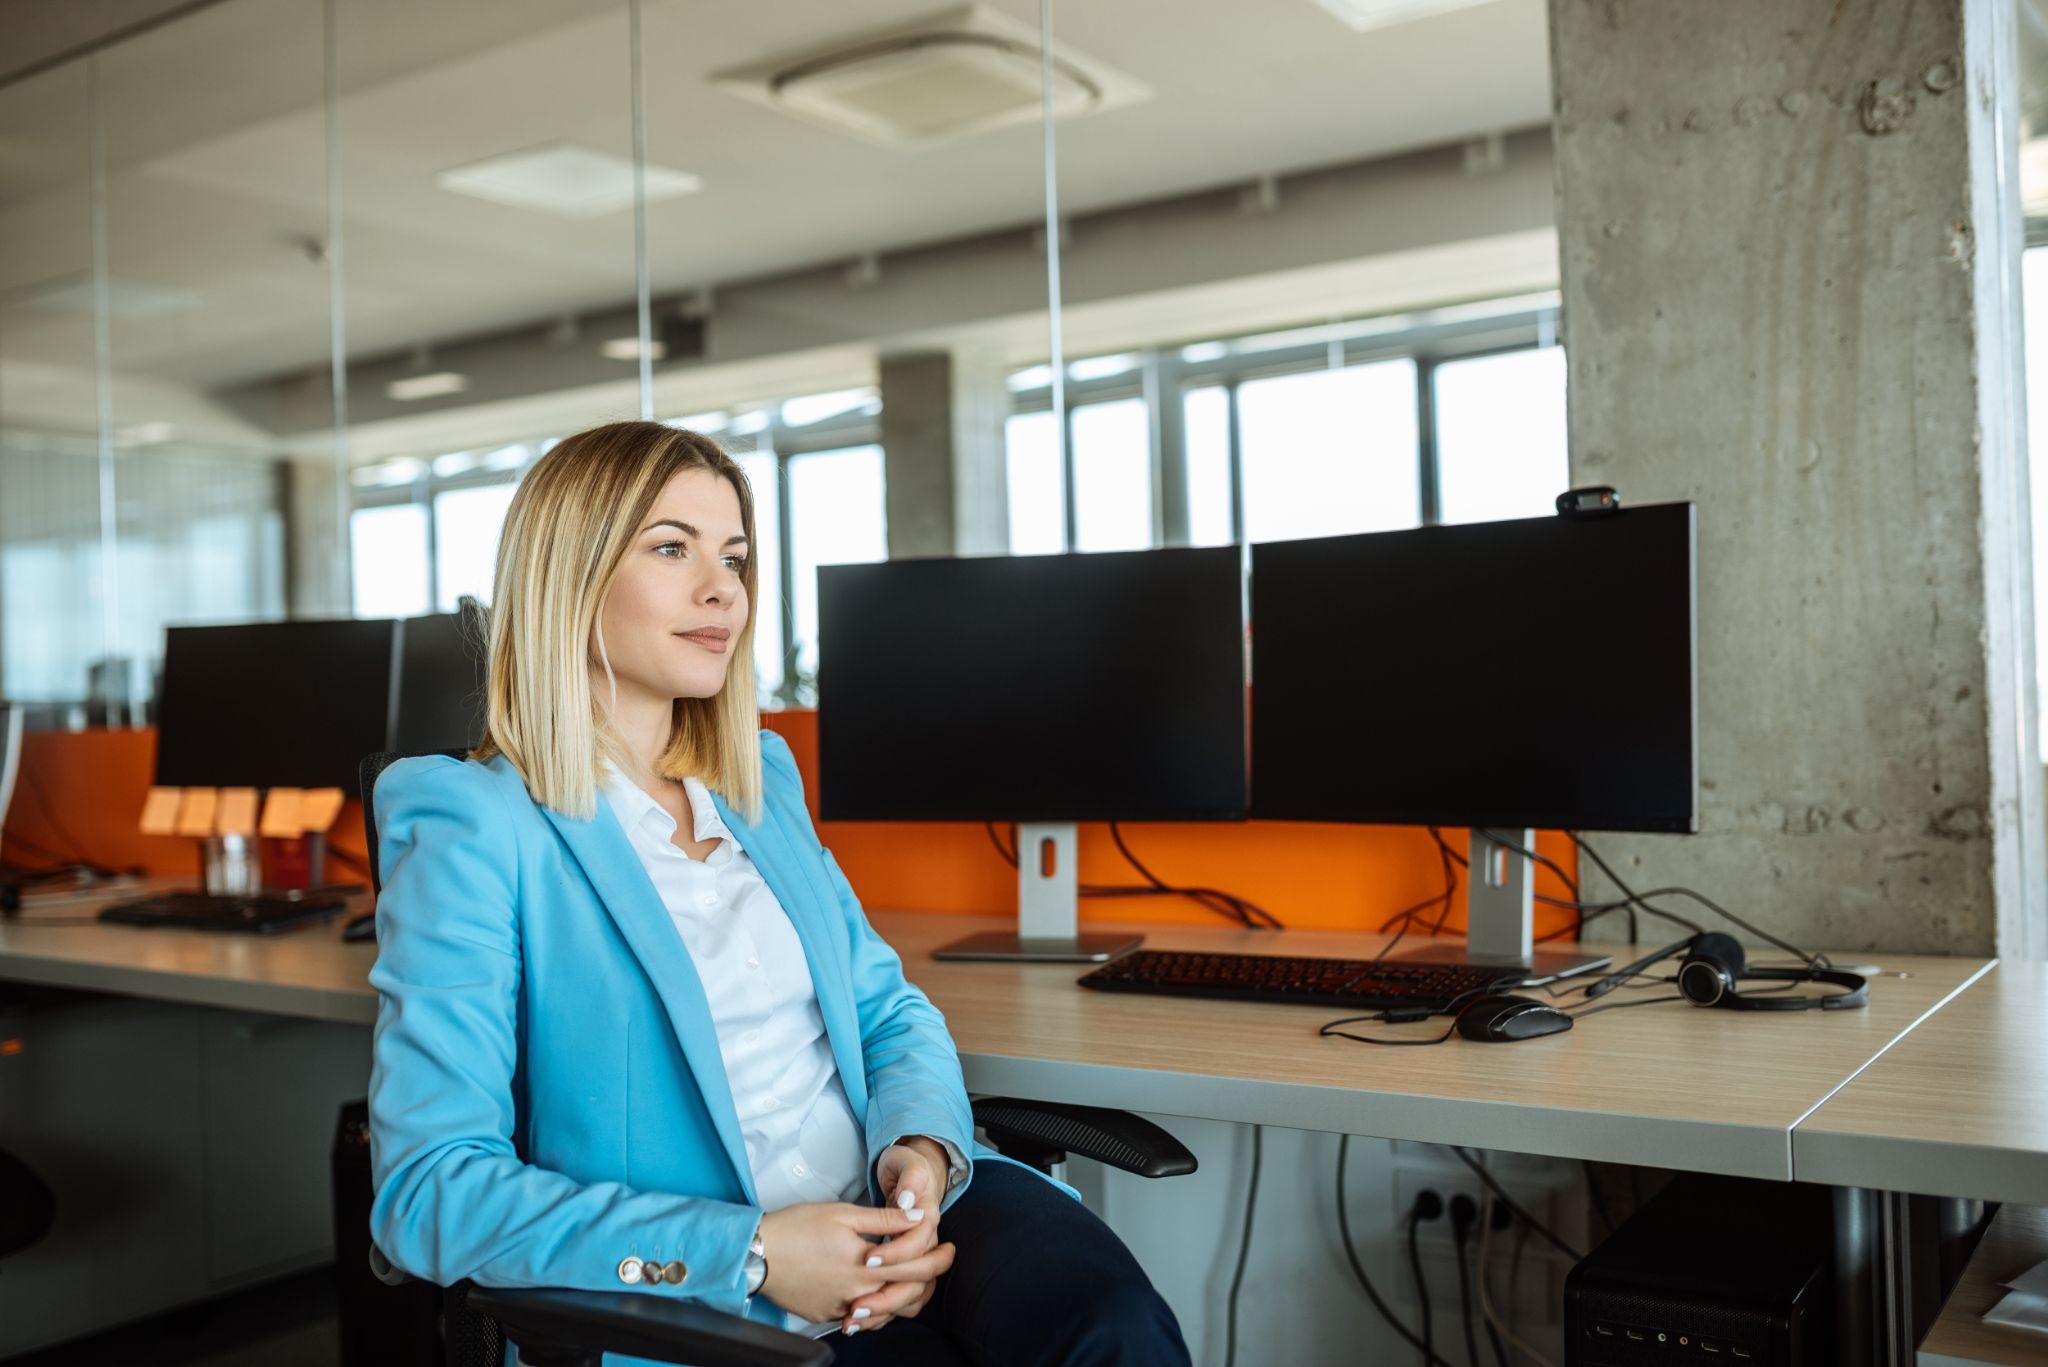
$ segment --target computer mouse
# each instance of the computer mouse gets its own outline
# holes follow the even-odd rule
[[[1459,1012],[1454,1026],[1463,1038],[1485,1042],[1501,1042],[1535,1038],[1572,1029],[1574,1019],[1562,1010],[1531,998],[1512,995],[1487,996],[1471,1003]]]
[[[374,941],[376,937],[376,930],[374,913],[364,913],[346,923],[342,931],[341,939],[346,942]]]

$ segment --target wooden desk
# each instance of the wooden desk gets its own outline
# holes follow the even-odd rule
[[[2001,962],[1844,1085],[1794,1130],[1794,1171],[1797,1178],[1827,1184],[2048,1205],[2048,963]]]
[[[0,979],[333,1022],[374,1024],[377,1001],[366,977],[377,956],[375,942],[347,943],[340,938],[345,921],[371,905],[367,893],[349,899],[346,909],[325,923],[272,935],[124,926],[93,920],[101,906],[193,884],[187,880],[152,880],[99,897],[77,896],[57,902],[36,898],[23,908],[21,920],[0,918]],[[76,918],[75,924],[43,923],[41,917]]]
[[[906,972],[945,1014],[971,1090],[1223,1120],[1786,1180],[1793,1176],[1792,1129],[1818,1103],[1988,966],[1982,959],[1885,955],[1882,967],[1907,975],[1874,982],[1868,1009],[1847,1012],[1745,1013],[1701,1009],[1681,1001],[1600,1013],[1557,1036],[1511,1044],[1481,1044],[1454,1038],[1432,1049],[1385,1048],[1317,1035],[1319,1025],[1345,1013],[1331,1008],[1104,993],[1075,987],[1088,965],[934,961],[929,950],[970,930],[1001,928],[1004,919],[875,912],[869,918],[904,958]],[[1130,925],[1146,934],[1146,947],[1368,957],[1383,941],[1374,934]],[[1425,1036],[1442,1031],[1441,1021],[1406,1027],[1358,1026],[1363,1031]],[[1929,1081],[1929,1105],[1939,1105],[1953,1083]],[[1627,947],[1607,947],[1626,962]]]
[[[929,950],[970,931],[1013,925],[1011,918],[871,911],[872,924],[903,956],[906,972],[945,1014],[971,1090],[1212,1119],[1786,1180],[1794,1176],[1794,1125],[1989,966],[1983,959],[1893,956],[1865,1011],[1746,1014],[1707,1010],[1676,1002],[1602,1013],[1557,1036],[1501,1046],[1454,1039],[1431,1049],[1381,1048],[1315,1034],[1334,1008],[1101,993],[1074,986],[1089,965],[933,961]],[[78,915],[78,925],[0,923],[0,978],[330,1021],[374,1024],[377,1000],[367,981],[377,945],[340,941],[342,919],[273,937],[102,925],[90,919],[96,902],[25,913]],[[1383,940],[1374,934],[1136,925],[1150,947],[1342,956],[1370,956]],[[1898,1083],[1928,1116],[1949,1114],[1971,1096],[2024,1095],[2016,1079],[1960,1081],[1937,1064]],[[1908,1158],[1894,1170],[1797,1171],[1811,1180],[1909,1190],[1930,1189]],[[1903,1118],[1883,1099],[1850,1119],[1845,1093],[1838,1127],[1886,1140]],[[2021,1189],[2048,1204],[2048,1184],[2003,1168],[1985,1186],[2025,1176]],[[1389,1032],[1428,1036],[1444,1027],[1432,1021]],[[2048,1054],[2033,1055],[2035,1091]]]

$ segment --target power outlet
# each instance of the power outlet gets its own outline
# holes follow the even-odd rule
[[[1457,1300],[1457,1249],[1448,1209],[1455,1195],[1466,1195],[1483,1211],[1488,1190],[1473,1172],[1457,1161],[1415,1162],[1426,1155],[1410,1151],[1392,1168],[1394,1232],[1403,1273],[1398,1283],[1409,1305],[1419,1306],[1406,1256],[1406,1219],[1418,1195],[1433,1190],[1444,1202],[1445,1214],[1419,1226],[1417,1239],[1434,1311],[1449,1305],[1455,1315]],[[1525,1323],[1549,1326],[1557,1321],[1567,1261],[1536,1234],[1525,1239],[1518,1269],[1515,1263],[1516,1228],[1494,1231],[1488,1254],[1495,1307]],[[1579,1220],[1569,1218],[1570,1197],[1578,1190],[1573,1169],[1557,1164],[1513,1164],[1491,1173],[1513,1200],[1536,1219],[1570,1239]],[[1469,1236],[1473,1243],[1472,1266],[1477,1262],[1476,1246],[1482,1231],[1475,1225]]]

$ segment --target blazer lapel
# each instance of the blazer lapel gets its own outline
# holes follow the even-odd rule
[[[600,793],[595,818],[577,822],[542,805],[542,811],[568,845],[659,994],[729,1158],[750,1201],[758,1200],[725,1065],[701,980],[694,963],[631,844]]]
[[[837,924],[839,910],[835,891],[810,868],[811,863],[769,811],[759,826],[745,824],[716,792],[710,794],[721,821],[736,835],[791,922],[802,944],[841,1082],[857,1116],[865,1116],[868,1102],[862,1036],[850,989],[850,974]]]

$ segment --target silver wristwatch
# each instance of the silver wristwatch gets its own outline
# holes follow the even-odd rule
[[[746,1293],[750,1296],[756,1293],[765,1281],[768,1269],[763,1235],[757,1227],[748,1247],[745,1263]]]

